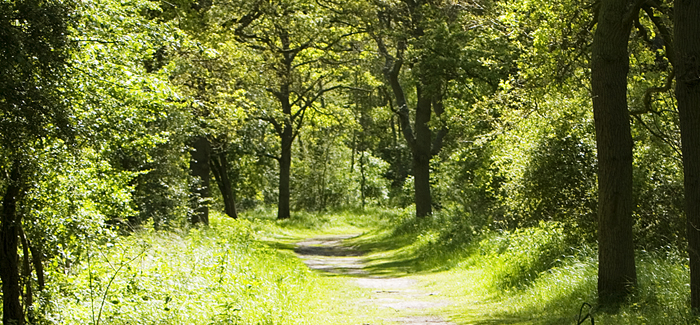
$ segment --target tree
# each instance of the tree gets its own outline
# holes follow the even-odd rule
[[[213,146],[210,158],[211,169],[220,192],[221,192],[224,205],[224,212],[230,217],[236,219],[238,215],[235,203],[235,199],[231,181],[229,175],[228,150],[227,141],[226,139],[221,139],[221,141],[217,141],[216,145]]]
[[[696,312],[700,310],[700,59],[700,42],[697,37],[700,33],[700,1],[676,0],[674,4],[674,37],[676,61],[675,65],[676,73],[676,94],[680,119],[685,192],[685,209],[687,220],[688,251],[690,259],[690,274],[691,306]]]
[[[200,224],[209,225],[209,213],[208,200],[210,197],[210,182],[211,166],[210,168],[211,145],[206,136],[197,136],[192,139],[191,147],[192,147],[190,163],[190,169],[192,176],[196,179],[192,189],[193,195],[193,213],[190,220],[193,225]]]
[[[406,51],[410,41],[420,40],[425,34],[425,27],[424,16],[431,3],[405,1],[395,8],[380,8],[377,13],[378,17],[378,25],[387,30],[398,28],[404,29],[408,32],[399,34],[396,40],[394,53],[392,54],[379,30],[371,32],[376,42],[380,53],[385,59],[383,74],[393,93],[397,106],[395,111],[399,118],[403,135],[412,153],[412,163],[414,178],[414,201],[416,205],[416,217],[426,217],[432,213],[432,200],[430,192],[430,160],[442,149],[442,140],[447,132],[447,128],[443,125],[434,137],[430,127],[431,115],[435,114],[439,119],[444,111],[442,99],[442,84],[445,80],[439,77],[431,81],[428,77],[426,67],[418,67],[424,74],[417,76],[415,84],[416,98],[414,124],[411,126],[410,117],[409,102],[406,97],[406,92],[400,80],[400,74],[404,68]],[[406,26],[396,27],[396,21],[404,21]],[[399,13],[404,17],[395,17]]]
[[[292,156],[292,146],[304,123],[309,109],[319,109],[315,106],[325,93],[342,87],[338,82],[339,75],[331,69],[323,69],[334,66],[335,58],[330,54],[332,50],[341,46],[341,41],[352,33],[341,34],[343,29],[332,25],[332,19],[323,19],[324,12],[321,7],[306,1],[296,0],[294,1],[256,1],[245,6],[248,11],[243,16],[225,21],[221,25],[234,28],[235,39],[251,51],[251,56],[265,61],[255,63],[259,66],[252,68],[262,78],[251,82],[260,89],[251,89],[252,93],[262,89],[265,94],[257,93],[258,103],[261,107],[257,117],[270,124],[279,140],[279,154],[264,153],[265,156],[275,159],[279,165],[278,219],[290,218],[290,183]],[[272,96],[272,102],[265,97]]]
[[[598,160],[598,236],[599,252],[598,293],[600,302],[604,304],[614,304],[622,301],[636,284],[636,275],[632,229],[633,224],[632,213],[633,204],[632,195],[632,138],[630,128],[630,117],[627,104],[627,75],[629,68],[627,46],[633,20],[638,10],[634,5],[635,1],[625,0],[602,0],[598,11],[598,25],[595,33],[592,47],[591,80]]]
[[[2,161],[0,165],[2,178],[0,182],[4,189],[0,222],[0,276],[3,293],[3,324],[21,324],[25,322],[22,306],[19,267],[18,246],[23,216],[18,206],[26,190],[25,183],[31,174],[32,162],[31,148],[44,137],[51,136],[70,137],[69,108],[60,96],[59,89],[63,80],[69,45],[67,41],[70,9],[59,1],[22,1],[4,2],[0,4],[0,41],[3,45],[0,52],[0,134]]]
[[[480,3],[469,3],[425,0],[427,1],[402,1],[394,3],[378,3],[375,9],[377,18],[368,18],[367,29],[376,43],[379,54],[384,58],[383,76],[395,99],[394,113],[398,116],[401,131],[412,154],[412,170],[414,178],[414,197],[417,218],[431,215],[433,202],[430,183],[431,161],[441,151],[448,132],[445,101],[452,81],[473,85],[479,83],[487,84],[490,91],[494,91],[498,82],[489,72],[489,67],[480,63],[480,54],[470,52],[470,43],[482,30],[477,18],[486,10]],[[471,96],[477,97],[479,90],[472,90]],[[478,26],[470,30],[469,25]]]

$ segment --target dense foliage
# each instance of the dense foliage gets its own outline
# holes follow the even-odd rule
[[[600,11],[599,1],[414,1],[246,0],[108,1],[0,0],[0,194],[2,201],[3,296],[5,321],[124,323],[170,318],[169,322],[250,322],[297,317],[287,296],[300,288],[261,293],[254,290],[263,283],[304,287],[308,280],[303,272],[290,283],[256,274],[244,279],[224,278],[226,267],[245,268],[276,254],[264,248],[246,247],[247,225],[213,243],[205,230],[193,230],[186,238],[177,233],[197,223],[207,224],[209,211],[222,211],[234,219],[240,211],[277,206],[279,219],[294,217],[293,212],[382,207],[411,209],[421,217],[449,218],[449,226],[435,236],[452,250],[465,249],[449,243],[482,238],[482,254],[506,267],[492,274],[494,284],[510,288],[530,282],[552,266],[548,262],[576,247],[595,247],[599,215],[597,140],[590,79],[594,34]],[[687,245],[682,158],[674,79],[671,2],[642,3],[630,18],[628,83],[626,87],[633,144],[633,235],[637,249],[685,251]],[[176,295],[194,295],[195,287],[159,293],[156,282],[184,274],[180,266],[198,258],[207,260],[201,275],[186,280],[204,285],[216,275],[231,291],[210,293],[231,298],[193,319],[194,311],[167,311]],[[179,251],[196,252],[201,246],[216,247],[215,255],[162,257],[170,252],[150,249],[181,240]],[[174,232],[153,238],[127,237],[142,228]],[[516,246],[527,236],[542,240],[535,250]],[[281,299],[290,310],[281,311],[267,306],[267,299]],[[150,305],[148,314],[120,313],[142,304]],[[221,260],[238,253],[253,256],[237,263]],[[289,274],[301,272],[299,266],[281,259]],[[130,293],[142,291],[147,282],[152,295],[134,298]],[[61,287],[76,278],[71,299]],[[256,312],[241,311],[244,304],[253,304]],[[137,259],[143,261],[137,269],[130,264]],[[524,250],[528,256],[510,256]]]

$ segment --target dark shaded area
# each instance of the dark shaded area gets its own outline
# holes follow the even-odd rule
[[[357,237],[357,235],[345,235],[339,236],[316,238],[298,243],[294,251],[296,254],[306,256],[342,257],[357,256],[363,256],[366,252],[353,247],[343,245],[343,240]]]
[[[300,246],[293,251],[299,255],[310,256],[342,257],[355,256],[361,256],[364,254],[362,252],[354,250],[348,247],[330,246]]]

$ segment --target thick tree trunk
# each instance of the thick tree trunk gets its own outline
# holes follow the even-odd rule
[[[2,216],[0,230],[0,280],[2,281],[3,299],[3,324],[15,324],[20,325],[24,323],[24,316],[20,300],[21,298],[21,292],[19,268],[19,258],[17,252],[19,237],[19,232],[21,225],[21,216],[17,212],[17,204],[21,191],[19,164],[15,162],[10,176],[10,180],[3,199]]]
[[[622,301],[636,284],[636,276],[632,229],[633,224],[632,213],[633,204],[632,195],[632,141],[627,103],[627,76],[629,65],[627,47],[631,26],[631,19],[625,19],[630,4],[629,0],[602,0],[597,28],[594,38],[592,53],[592,71],[591,80],[593,95],[593,103],[599,166],[598,176],[599,184],[598,230],[599,250],[598,291],[600,304],[614,305]]]
[[[286,219],[290,218],[290,187],[292,146],[293,138],[292,127],[285,125],[281,138],[281,153],[279,161],[279,165],[280,169],[279,174],[279,188],[278,219]]]
[[[698,37],[700,33],[700,1],[676,0],[674,6],[675,17],[674,26],[674,38],[676,53],[676,95],[680,119],[683,155],[685,195],[685,208],[687,219],[688,251],[690,259],[690,274],[691,306],[696,312],[700,312],[700,41]]]
[[[430,161],[432,157],[431,152],[431,143],[432,133],[428,124],[431,118],[431,101],[430,96],[422,91],[421,87],[417,87],[417,91],[418,103],[417,101],[415,120],[415,144],[412,149],[413,157],[414,185],[414,196],[416,207],[416,216],[420,218],[428,216],[432,213],[432,204],[430,188]]]
[[[211,163],[212,171],[222,196],[225,212],[230,217],[235,219],[238,217],[235,204],[235,200],[230,179],[228,175],[228,166],[227,151],[222,151],[212,155]]]
[[[207,225],[209,224],[209,214],[208,200],[210,197],[210,160],[211,147],[208,139],[204,136],[198,136],[193,139],[192,144],[193,149],[191,153],[190,168],[191,174],[196,180],[196,184],[193,189],[193,214],[191,217],[191,223],[194,225],[201,223]]]

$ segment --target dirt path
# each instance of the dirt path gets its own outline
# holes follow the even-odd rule
[[[362,252],[342,244],[344,240],[358,235],[344,235],[314,238],[297,243],[296,254],[312,269],[324,272],[355,277],[357,286],[373,290],[370,298],[357,302],[365,304],[373,304],[387,310],[386,317],[382,317],[378,322],[395,322],[399,324],[440,324],[444,325],[453,324],[444,320],[440,317],[426,313],[431,308],[442,307],[451,304],[448,300],[441,298],[439,292],[428,292],[420,288],[415,280],[402,277],[381,277],[373,276],[364,270],[365,262]]]

